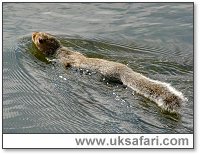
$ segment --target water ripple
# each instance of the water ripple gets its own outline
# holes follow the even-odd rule
[[[100,132],[109,133],[162,133],[171,132],[175,133],[184,130],[191,131],[191,129],[180,124],[180,119],[174,116],[159,114],[160,109],[153,103],[143,97],[136,94],[132,95],[131,90],[119,85],[105,81],[101,75],[95,73],[73,69],[73,68],[66,70],[58,64],[48,64],[47,60],[39,54],[30,41],[30,36],[26,36],[19,40],[17,45],[4,54],[4,59],[13,59],[9,64],[5,62],[3,71],[4,77],[4,94],[3,92],[4,106],[3,110],[4,116],[4,132],[8,132],[57,133],[96,133]],[[88,38],[80,38],[65,36],[59,36],[63,44],[74,50],[80,51],[91,57],[102,58],[127,64],[136,71],[141,72],[141,68],[144,74],[149,74],[159,80],[173,81],[179,88],[186,89],[177,82],[177,75],[185,80],[185,75],[191,76],[192,65],[187,64],[187,56],[180,61],[170,61],[166,56],[170,53],[174,55],[174,60],[178,59],[182,52],[161,45],[157,46],[152,44],[136,42],[138,41],[123,43],[110,41],[106,41],[101,38],[95,38],[91,40]],[[11,120],[17,120],[21,123],[20,126]],[[186,117],[192,112],[188,112],[182,117]],[[188,82],[187,87],[191,84],[192,80]]]

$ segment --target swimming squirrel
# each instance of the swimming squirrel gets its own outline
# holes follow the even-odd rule
[[[140,94],[155,102],[160,107],[164,110],[171,112],[177,112],[180,108],[183,102],[187,100],[182,93],[178,91],[169,84],[155,80],[150,79],[141,74],[134,71],[130,68],[123,64],[115,62],[97,58],[89,58],[79,52],[73,51],[61,45],[60,41],[50,34],[42,32],[32,32],[32,40],[35,45],[38,49],[41,52],[47,57],[51,56],[55,56],[58,61],[62,64],[67,67],[72,67],[94,71],[101,73],[102,75],[111,77],[119,79],[123,84],[129,87],[139,94]]]

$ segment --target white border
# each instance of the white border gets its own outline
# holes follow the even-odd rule
[[[4,142],[3,144],[3,148],[189,148],[193,148],[193,134],[3,134],[3,138]],[[97,144],[100,139],[105,141],[104,145]],[[86,140],[95,142],[89,145],[88,145]],[[79,140],[85,143],[81,143],[77,144],[77,140],[79,142]],[[175,144],[179,142],[179,146]],[[172,141],[172,143],[169,142]]]
[[[140,3],[147,2],[159,2],[157,3],[162,2],[160,3],[165,2],[194,2],[194,0],[174,0],[176,1],[172,0],[152,0],[154,1],[150,0],[149,1],[147,0],[28,0],[30,1],[24,0],[2,0],[2,2],[56,2],[54,3],[59,2],[82,2],[80,3],[85,2],[123,2],[121,3],[126,2],[142,2]]]
[[[200,26],[199,21],[199,14],[200,16],[199,9],[200,1],[198,0],[175,0],[177,1],[169,0],[164,0],[166,1],[158,0],[151,1],[143,0],[144,1],[136,0],[133,1],[129,0],[123,0],[124,3],[125,2],[194,2],[195,4],[195,12],[194,17],[195,15],[195,21],[194,25],[195,29],[194,39],[195,41],[195,45],[194,50],[195,48],[194,54],[195,52],[195,57],[194,61],[195,61],[195,92],[198,92],[196,93],[195,94],[195,109],[194,109],[196,116],[199,111],[196,110],[200,108],[198,103],[199,99],[199,95],[196,95],[200,93],[200,85],[198,80],[196,80],[196,79],[200,79],[198,77],[198,73],[200,73],[200,69],[199,52],[199,45],[197,42],[197,41],[199,37],[198,27]],[[199,127],[199,122],[198,120],[197,122],[195,118],[195,132],[194,138],[195,146],[196,149],[195,150],[191,152],[192,151],[189,152],[185,150],[173,150],[170,154],[175,154],[181,153],[182,155],[185,154],[191,153],[195,154],[199,154],[200,152],[200,150],[198,146],[200,145],[199,141],[200,137],[198,133],[200,126]],[[5,154],[10,154],[14,153],[16,155],[16,154],[20,154],[20,155],[24,153],[27,154],[27,153],[31,154],[35,154],[34,152],[26,151],[28,150],[22,152],[18,151],[6,151],[6,152],[1,149],[1,154],[7,153]],[[40,0],[31,0],[29,1],[21,0],[15,1],[17,0],[2,0],[1,2],[41,2]],[[69,0],[71,1],[63,0],[59,0],[60,3],[61,2],[79,2],[82,0]],[[162,152],[156,152],[153,150],[146,150],[148,154],[149,153],[159,154]],[[99,152],[89,152],[85,150],[80,152],[81,154],[88,153],[86,154],[93,153],[91,154],[98,153]],[[112,1],[108,0],[103,0],[100,2],[122,2],[122,1],[116,0]],[[93,0],[85,0],[82,2],[99,2],[101,1]],[[1,61],[0,66],[2,70],[2,53],[2,51],[0,54],[0,59]],[[44,2],[58,2],[58,1],[54,0],[50,1],[46,0],[41,1]],[[37,152],[37,155],[44,154],[46,153],[44,152]],[[50,154],[54,154],[56,152],[48,151],[48,155]],[[0,32],[1,36],[1,43],[2,43],[2,31]],[[133,154],[133,152],[128,152],[126,151],[127,154]],[[0,77],[2,80],[2,71],[0,73]],[[120,154],[123,152],[115,152],[115,154]],[[2,119],[0,119],[0,123],[2,126]],[[2,13],[2,3],[0,9]],[[2,92],[0,96],[2,102]],[[2,24],[2,15],[1,17],[1,26]],[[2,88],[2,83],[0,83],[0,87]],[[2,44],[1,45],[0,43],[0,47],[2,50]],[[165,150],[166,154],[168,154],[170,153],[167,151],[166,152]],[[0,142],[2,147],[2,139]],[[65,154],[67,153],[65,152],[59,152]],[[0,113],[2,117],[2,110]],[[143,152],[139,152],[140,154]],[[110,155],[110,152],[106,152],[109,153]],[[105,154],[107,153],[105,152],[104,152]],[[74,152],[77,153],[79,152]]]

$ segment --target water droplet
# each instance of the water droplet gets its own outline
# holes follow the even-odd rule
[[[64,78],[62,79],[66,80],[68,79]]]
[[[119,96],[116,96],[115,100],[116,98],[116,100],[120,100]]]
[[[59,77],[62,78],[64,77],[60,75]]]

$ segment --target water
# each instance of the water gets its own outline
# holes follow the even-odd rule
[[[88,3],[3,3],[3,132],[6,133],[193,133],[193,3],[187,3]],[[35,31],[42,31],[51,33],[57,36],[63,44],[71,49],[76,50],[90,57],[102,58],[126,64],[135,71],[139,72],[150,78],[170,83],[187,97],[188,101],[182,108],[180,114],[176,115],[163,112],[155,103],[150,101],[146,98],[135,93],[121,84],[108,81],[103,77],[97,73],[79,70],[73,68],[65,69],[58,64],[54,64],[48,63],[46,59],[38,53],[31,41],[31,33]]]

